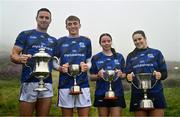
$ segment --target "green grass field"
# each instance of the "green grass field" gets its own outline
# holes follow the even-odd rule
[[[0,116],[18,116],[18,103],[19,105],[18,98],[19,92],[20,82],[17,78],[11,78],[8,80],[0,80]],[[166,110],[165,111],[165,116],[180,116],[180,100],[179,102],[180,96],[180,87],[174,87],[172,88],[165,88],[165,95],[167,102],[168,106]],[[57,95],[58,75],[56,72],[54,75],[53,73],[53,78],[54,84],[53,82],[54,94],[53,101],[50,113],[50,116],[60,116],[61,114],[61,113],[58,107],[56,106],[57,102]],[[130,95],[130,91],[125,91],[125,95],[126,103],[127,107],[123,110],[123,116],[132,116],[133,114],[129,112],[129,105]],[[90,116],[97,116],[97,109],[92,106],[90,110]],[[90,83],[91,87],[91,93],[92,103],[93,101],[94,89],[95,85],[93,82]],[[74,112],[76,116],[77,114],[76,109]]]

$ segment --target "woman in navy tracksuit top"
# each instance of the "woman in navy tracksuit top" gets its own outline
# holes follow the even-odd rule
[[[135,112],[135,116],[164,116],[164,108],[166,107],[166,103],[165,98],[163,92],[163,87],[161,81],[167,78],[167,69],[166,64],[164,58],[162,54],[159,50],[151,48],[148,47],[145,34],[143,31],[139,30],[135,32],[132,34],[133,41],[136,47],[132,52],[128,54],[126,61],[126,67],[127,79],[129,82],[133,82],[137,87],[137,79],[134,74],[143,73],[152,73],[153,75],[151,79],[152,85],[153,87],[153,85],[155,86],[148,90],[147,95],[152,101],[154,106],[154,110],[144,110],[140,109],[140,102],[144,97],[142,90],[138,89],[134,86],[132,84],[131,90],[131,94],[130,111],[134,111]]]

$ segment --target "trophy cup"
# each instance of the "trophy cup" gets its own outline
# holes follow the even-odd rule
[[[112,89],[112,83],[111,85],[112,81],[115,81],[116,80],[115,76],[116,76],[115,70],[106,70],[104,73],[104,77],[103,78],[104,80],[109,82],[109,89],[105,94],[105,95],[104,99],[107,100],[116,100],[117,98],[115,95],[114,91]]]
[[[44,81],[42,81],[48,77],[50,73],[49,69],[49,65],[48,65],[50,60],[53,58],[57,59],[57,61],[59,60],[55,57],[51,57],[48,53],[45,52],[45,48],[40,48],[38,53],[34,54],[32,57],[32,58],[35,62],[35,65],[31,74],[31,76],[33,76],[39,79],[40,81],[39,80],[39,84],[38,88],[34,89],[36,91],[44,91],[48,90],[44,85]]]
[[[82,93],[80,86],[77,85],[76,78],[79,74],[80,70],[80,68],[79,64],[72,64],[69,66],[69,70],[70,76],[72,76],[74,79],[74,84],[71,88],[70,94],[73,95],[78,95]]]
[[[140,74],[135,74],[135,75],[138,80],[138,87],[137,88],[139,89],[143,89],[144,97],[145,98],[141,100],[140,104],[140,108],[144,110],[150,110],[154,108],[154,107],[153,103],[151,99],[148,99],[147,94],[147,90],[152,88],[151,83],[151,81],[152,73],[138,73]]]

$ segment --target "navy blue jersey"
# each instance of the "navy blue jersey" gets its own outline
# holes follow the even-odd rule
[[[29,30],[21,32],[16,39],[15,44],[17,46],[21,48],[22,48],[22,53],[25,54],[29,54],[34,55],[34,54],[39,52],[39,50],[41,47],[45,48],[45,52],[52,56],[54,56],[55,52],[55,48],[57,43],[57,39],[53,38],[55,37],[50,36],[46,33],[37,31],[34,29],[33,30]],[[32,59],[31,59],[27,61],[27,66],[23,65],[22,73],[21,78],[21,82],[39,82],[39,79],[32,77],[30,77],[30,75],[33,70],[35,63],[36,62]],[[45,83],[52,83],[51,73],[50,73],[49,77],[44,80]],[[52,71],[52,62],[49,62],[50,70],[51,71]],[[30,67],[27,67],[28,66]]]
[[[150,92],[158,92],[162,90],[162,85],[161,81],[167,78],[167,69],[166,64],[164,58],[162,54],[159,50],[150,48],[142,49],[137,49],[137,48],[127,56],[126,65],[126,73],[128,74],[132,72],[135,74],[142,73],[153,73],[155,71],[161,72],[162,73],[162,77],[161,80],[159,80],[158,80],[156,85],[151,89],[150,88]],[[153,75],[151,82],[152,80],[152,87],[156,81],[156,79]],[[136,85],[137,87],[137,80],[135,76],[133,79],[133,81]],[[136,92],[140,92],[133,86],[132,85],[132,90]]]
[[[92,65],[90,69],[90,73],[93,74],[97,74],[101,69],[106,70],[111,70],[120,69],[123,73],[124,71],[125,62],[123,56],[119,53],[117,53],[117,57],[113,56],[115,55],[109,56],[107,56],[101,52],[93,56],[91,61]],[[99,95],[100,96],[105,95],[105,91],[106,93],[109,89],[109,82],[106,81],[101,78],[96,81],[96,88],[95,95]],[[112,82],[112,89],[115,93],[116,96],[122,96],[123,94],[123,90],[122,83],[119,77],[118,79]]]
[[[78,37],[74,38],[75,37],[68,37],[66,36],[59,39],[58,40],[57,51],[56,55],[59,59],[60,57],[60,64],[61,66],[66,63],[73,64],[80,64],[81,62],[85,62],[90,58],[92,54],[91,43],[90,39],[87,38],[83,36]],[[60,73],[59,86],[59,88],[71,88],[69,87],[73,86],[74,81],[72,77],[65,73]],[[89,87],[87,72],[86,74],[85,72],[76,77],[77,80],[77,84],[82,88],[87,87]]]

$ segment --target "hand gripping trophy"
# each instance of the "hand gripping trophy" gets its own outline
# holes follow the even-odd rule
[[[35,65],[31,74],[31,76],[33,76],[39,79],[40,80],[39,82],[39,86],[35,89],[33,90],[38,91],[44,91],[48,90],[44,85],[44,81],[42,81],[48,77],[50,73],[49,68],[49,61],[52,59],[56,59],[57,61],[59,60],[55,57],[51,57],[48,53],[45,52],[45,48],[40,48],[38,53],[34,54],[32,57],[32,58],[35,62]]]
[[[135,74],[135,76],[138,80],[138,88],[132,81],[132,84],[136,87],[134,88],[141,89],[142,89],[144,94],[144,99],[141,100],[140,104],[140,108],[144,110],[149,110],[154,109],[154,106],[152,100],[147,97],[147,90],[153,88],[155,85],[157,81],[157,79],[153,86],[151,86],[151,77],[154,75],[151,73],[138,73],[140,74]]]
[[[78,95],[82,93],[80,86],[77,85],[76,78],[78,76],[81,74],[80,71],[80,65],[78,64],[71,64],[69,67],[69,71],[68,75],[74,78],[74,84],[71,88],[70,94],[73,95]]]
[[[105,70],[103,79],[108,82],[109,82],[109,89],[105,94],[105,95],[104,99],[109,100],[116,100],[117,98],[115,95],[114,91],[112,89],[112,82],[116,80],[117,80],[116,74],[115,70]]]

